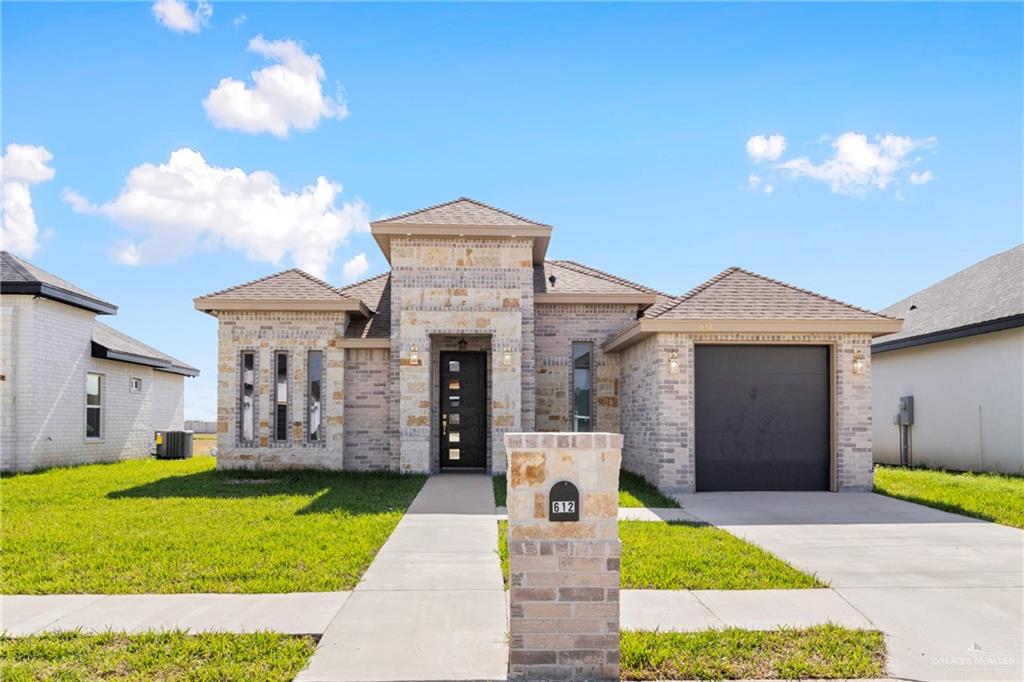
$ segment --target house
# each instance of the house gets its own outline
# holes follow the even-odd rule
[[[98,315],[114,315],[118,307],[3,250],[0,254],[0,470],[25,471],[48,467],[118,460],[149,455],[154,447],[154,430],[179,430],[183,428],[184,376],[197,376],[200,371],[96,320]]]
[[[899,330],[901,322],[737,268],[727,269],[683,296],[672,296],[578,263],[545,259],[553,227],[465,198],[373,222],[370,230],[392,269],[388,273],[339,289],[295,269],[196,298],[195,307],[219,319],[218,466],[222,468],[312,467],[413,472],[466,469],[504,472],[503,433],[536,430],[622,432],[625,436],[624,465],[669,492],[746,489],[864,490],[872,483],[869,352],[872,336]]]
[[[875,339],[872,350],[874,368],[873,433],[875,462],[970,471],[987,471],[1024,474],[1024,440],[1022,387],[1024,375],[1024,244],[984,260],[888,307],[882,312],[905,318],[902,331]],[[893,424],[901,398],[913,398],[903,425]]]

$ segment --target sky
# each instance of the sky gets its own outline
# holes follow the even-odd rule
[[[186,384],[186,418],[213,419],[216,399],[216,319],[193,309],[192,298],[297,265],[338,286],[388,269],[368,230],[369,221],[466,195],[554,226],[548,257],[576,260],[673,294],[682,293],[728,266],[739,266],[875,310],[1022,241],[1022,34],[1022,4],[286,4],[162,1],[134,3],[3,3],[2,12],[3,247],[119,306],[109,324],[203,370]]]

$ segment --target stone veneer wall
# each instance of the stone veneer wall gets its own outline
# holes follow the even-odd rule
[[[532,414],[534,361],[533,341],[532,239],[428,238],[395,238],[391,239],[392,353],[390,364],[391,397],[390,402],[391,453],[392,468],[405,472],[427,472],[437,469],[436,453],[431,444],[433,428],[431,416],[433,374],[431,338],[440,335],[485,335],[491,338],[491,437],[490,468],[497,473],[506,470],[502,433],[522,429],[525,414]],[[409,352],[415,344],[422,362],[418,365],[409,364]],[[501,361],[505,347],[512,349],[513,366],[505,366]]]
[[[613,335],[636,321],[638,309],[637,305],[543,304],[535,308],[536,352],[536,430],[541,431],[571,431],[573,427],[571,420],[572,408],[571,390],[572,342],[587,341],[593,344],[594,355],[592,366],[593,376],[592,413],[595,417],[591,431],[619,432],[620,428],[620,362],[618,353],[605,354],[599,345]]]
[[[873,478],[871,436],[870,365],[870,334],[713,334],[658,333],[622,352],[623,374],[622,409],[625,441],[623,460],[626,468],[644,475],[662,490],[671,493],[695,492],[694,409],[694,345],[700,343],[777,343],[833,346],[834,391],[836,486],[839,491],[871,490]],[[853,356],[858,349],[863,353],[867,367],[863,376],[852,373]],[[676,375],[669,372],[669,356],[672,351],[678,351],[680,370]]]
[[[389,349],[347,349],[345,353],[344,392],[344,469],[358,471],[379,471],[391,468],[389,422],[390,389],[388,379],[390,356]]]
[[[218,402],[218,468],[274,469],[307,468],[342,469],[344,465],[344,376],[345,350],[337,345],[344,335],[345,318],[343,313],[316,311],[289,312],[247,311],[219,311]],[[323,350],[325,367],[324,402],[324,439],[316,443],[308,442],[306,409],[308,350]],[[288,442],[275,443],[271,437],[274,351],[289,351],[290,428]],[[256,355],[256,442],[252,445],[241,442],[239,421],[240,403],[239,389],[241,356],[242,351],[254,351]]]

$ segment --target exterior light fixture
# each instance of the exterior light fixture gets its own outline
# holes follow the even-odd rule
[[[679,374],[679,362],[678,355],[677,351],[671,351],[669,358],[669,372],[672,374]]]
[[[865,360],[862,351],[857,350],[854,355],[852,367],[853,373],[859,375],[865,373]]]
[[[465,338],[461,338],[457,343],[458,348],[460,351],[464,351],[467,347],[468,343]]]
[[[512,362],[512,353],[511,348],[506,346],[503,352],[503,365],[507,366],[511,366]]]
[[[418,348],[416,345],[413,345],[410,350],[409,360],[411,365],[419,365],[420,363]]]

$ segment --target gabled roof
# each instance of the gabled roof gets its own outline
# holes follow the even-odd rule
[[[660,319],[710,319],[751,320],[755,319],[834,320],[861,320],[894,319],[844,302],[736,267],[731,267],[714,276],[672,302],[652,312],[646,317]]]
[[[350,321],[345,332],[345,337],[353,339],[390,339],[391,332],[390,307],[391,302],[390,273],[389,272],[340,288],[343,293],[363,301],[372,314],[364,319],[354,319]]]
[[[195,307],[205,312],[220,310],[330,310],[369,313],[359,300],[347,295],[340,290],[300,269],[294,268],[202,296],[194,299]]]
[[[200,370],[139,341],[107,325],[97,321],[94,326],[92,340],[92,356],[100,358],[128,362],[152,367],[157,370],[190,376],[199,376]]]
[[[375,224],[389,223],[394,224],[447,226],[533,226],[550,227],[550,226],[467,197],[461,197],[454,200],[404,213],[399,215],[374,221]]]
[[[534,264],[542,264],[550,238],[552,227],[467,197],[461,197],[454,200],[371,222],[371,231],[386,259],[391,262],[391,239],[397,237],[438,237],[519,238],[532,240]]]
[[[0,293],[11,295],[17,294],[39,296],[91,311],[100,314],[115,314],[117,310],[116,306],[22,259],[7,251],[0,251]]]
[[[540,303],[578,303],[595,302],[635,304],[645,308],[656,304],[660,298],[668,298],[668,296],[654,289],[570,260],[547,261],[534,267],[534,284],[535,302]]]
[[[904,317],[902,331],[879,338],[873,346],[873,350],[882,351],[973,335],[1024,325],[1024,243],[981,261],[886,308],[881,312]]]

